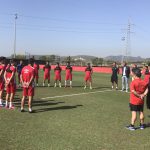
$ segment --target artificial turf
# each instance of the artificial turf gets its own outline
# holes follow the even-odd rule
[[[42,87],[42,71],[40,75],[39,87],[36,87],[33,105],[34,114],[29,114],[26,106],[26,112],[22,113],[20,111],[20,106],[21,90],[18,90],[15,97],[15,102],[16,110],[9,110],[2,108],[0,110],[0,149],[5,150],[133,150],[149,150],[150,146],[150,140],[149,135],[150,127],[143,130],[138,129],[134,131],[130,131],[124,128],[129,124],[131,115],[128,107],[129,99],[129,93],[113,90],[111,91],[110,74],[94,73],[93,76],[93,90],[88,89],[84,90],[83,87],[84,72],[74,72],[73,81],[73,88],[56,88],[52,87],[53,83],[53,71],[51,78],[51,87]],[[150,119],[149,116],[150,112],[145,108],[145,123],[149,123]],[[72,94],[78,94],[81,93],[86,93],[88,94],[77,95],[70,95]],[[61,78],[64,79],[64,71]],[[137,120],[137,127],[139,124],[139,120]],[[119,89],[121,84],[119,80]],[[71,96],[63,96],[64,95],[69,95]],[[118,79],[121,79],[120,75]],[[62,83],[64,83],[63,79]]]

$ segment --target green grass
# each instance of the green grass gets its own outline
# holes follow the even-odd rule
[[[83,89],[83,81],[84,73],[74,72],[73,85],[76,86],[72,89],[68,88],[38,87],[36,88],[33,106],[35,113],[31,114],[27,112],[22,113],[19,111],[20,105],[21,91],[17,91],[15,101],[17,102],[15,111],[11,110],[1,109],[0,112],[0,149],[5,150],[75,150],[138,150],[149,150],[150,146],[149,137],[150,127],[143,130],[130,131],[124,128],[125,126],[129,124],[131,115],[128,106],[129,98],[129,94],[118,91],[109,91],[98,93],[68,97],[52,98],[42,100],[42,98],[80,93],[87,92],[85,93],[106,90],[111,88],[110,78],[109,74],[94,73],[93,78],[93,86],[95,87],[93,90]],[[148,123],[150,118],[148,117],[149,111],[145,109],[145,122]],[[40,80],[40,85],[42,85],[42,74]],[[53,76],[52,74],[51,80],[53,80]],[[138,120],[136,125],[138,125]],[[62,83],[64,83],[63,79]]]

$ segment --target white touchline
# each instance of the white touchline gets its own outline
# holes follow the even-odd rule
[[[50,99],[55,98],[68,97],[76,96],[85,95],[97,93],[101,93],[111,91],[113,90],[104,90],[102,91],[97,91],[84,93],[71,94],[67,95],[63,95],[50,97],[40,98],[43,99]]]

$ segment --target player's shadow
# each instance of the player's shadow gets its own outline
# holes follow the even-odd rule
[[[32,102],[32,106],[34,107],[39,106],[43,106],[56,105],[62,103],[66,103],[64,102],[52,102],[55,100],[48,100],[50,101],[46,100],[36,100]],[[16,107],[20,107],[21,101],[19,103],[18,101],[15,105]],[[26,107],[28,105],[28,101],[26,99],[25,104]]]
[[[33,108],[35,106],[43,106],[56,105],[62,103],[66,103],[64,102],[52,102],[52,99],[51,101],[47,101],[41,100],[42,101],[38,100],[40,101],[33,101],[32,104]]]
[[[61,110],[68,110],[77,108],[82,106],[84,105],[75,105],[73,106],[62,106],[50,108],[43,108],[34,110],[33,113],[40,113],[48,111]]]
[[[150,122],[149,122],[145,124],[145,127],[148,128],[150,127]]]
[[[93,89],[107,89],[105,88],[110,89],[111,89],[110,86],[101,86],[97,87],[93,87]]]

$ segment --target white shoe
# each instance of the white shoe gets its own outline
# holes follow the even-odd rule
[[[29,109],[29,113],[32,113],[32,109],[30,107]]]
[[[92,89],[92,87],[89,88]]]
[[[50,84],[48,84],[48,87],[50,87]]]
[[[43,84],[43,88],[45,86],[44,82]]]
[[[38,87],[39,86],[37,82],[36,86]]]
[[[86,86],[83,88],[86,89]]]

